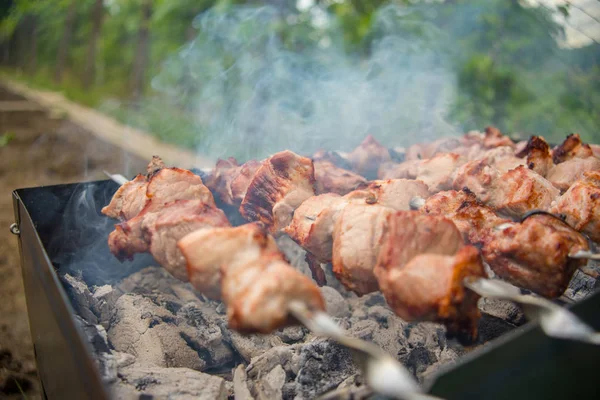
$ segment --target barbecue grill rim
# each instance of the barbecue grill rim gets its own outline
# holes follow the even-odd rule
[[[23,254],[28,246],[37,246],[43,255],[44,264],[42,270],[32,267],[31,273],[36,274],[39,280],[44,283],[43,288],[45,298],[52,302],[52,299],[57,299],[50,306],[63,337],[69,344],[72,350],[66,357],[71,357],[74,364],[83,370],[79,375],[88,391],[89,398],[100,400],[106,400],[110,399],[93,355],[94,351],[85,334],[75,319],[76,313],[41,240],[36,225],[32,219],[22,198],[21,194],[27,191],[52,187],[65,186],[63,185],[49,185],[43,186],[17,189],[12,192],[15,221],[19,229],[24,222],[31,225],[34,239],[33,243],[23,243],[22,237],[18,236],[18,243],[22,277],[24,286],[32,285],[26,275]],[[35,313],[30,304],[32,300],[26,295],[30,332],[32,339],[37,366],[42,365],[38,360],[38,355],[35,351],[37,340],[33,320]],[[44,384],[41,372],[38,367],[38,377],[44,389]],[[78,185],[82,183],[74,183],[66,185]]]

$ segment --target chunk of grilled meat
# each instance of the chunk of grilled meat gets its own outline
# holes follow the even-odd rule
[[[187,170],[176,168],[164,168],[154,174],[149,181],[146,188],[146,202],[143,209],[134,217],[115,226],[115,230],[108,236],[109,250],[120,260],[131,259],[134,254],[149,251],[149,237],[143,233],[153,230],[157,215],[165,205],[177,200],[198,200],[211,207],[215,207],[214,200],[210,191],[204,186],[200,177]]]
[[[559,164],[568,160],[575,158],[587,158],[593,156],[593,152],[590,146],[582,142],[579,134],[569,134],[562,144],[554,148],[552,152],[553,160],[555,164]]]
[[[562,191],[566,191],[573,184],[578,180],[582,178],[585,172],[589,172],[600,171],[600,159],[593,156],[582,158],[577,157],[569,159],[558,164],[551,168],[547,175],[547,178],[554,186]]]
[[[388,149],[380,144],[373,136],[368,135],[359,146],[354,149],[347,157],[353,167],[354,171],[369,179],[376,178],[379,165],[392,160]]]
[[[194,287],[209,297],[223,300],[227,306],[227,313],[230,327],[239,331],[267,333],[293,322],[288,312],[288,305],[294,301],[301,301],[310,308],[324,311],[324,301],[317,286],[308,278],[289,265],[279,251],[272,237],[257,224],[247,224],[233,228],[212,228],[195,231],[179,241],[178,246],[186,259],[190,280]]]
[[[385,223],[387,216],[395,210],[377,205],[361,204],[347,204],[340,213],[334,226],[333,239],[333,249],[332,256],[333,272],[346,288],[358,294],[363,295],[378,290],[378,283],[373,271],[378,257],[381,239],[385,229]]]
[[[500,176],[495,195],[490,203],[493,207],[506,214],[516,217],[522,216],[527,212],[536,209],[547,210],[560,193],[550,182],[538,174],[524,166],[520,166]]]
[[[478,145],[488,149],[500,146],[507,146],[514,147],[515,145],[513,141],[509,137],[502,134],[500,130],[492,126],[485,127],[484,133],[473,131],[469,132],[461,137],[461,140],[465,146]]]
[[[466,241],[475,245],[482,245],[487,241],[489,231],[499,225],[511,222],[509,219],[502,218],[490,207],[485,205],[469,190],[464,189],[460,191],[446,191],[435,194],[427,199],[422,209],[423,212],[429,215],[441,216],[450,219],[456,226],[463,236]]]
[[[460,139],[452,137],[447,138],[441,138],[429,143],[420,143],[410,146],[406,151],[405,160],[418,160],[431,158],[439,153],[451,152],[463,145]]]
[[[307,251],[316,257],[319,262],[324,263],[330,262],[332,258],[333,234],[334,225],[337,220],[338,215],[349,202],[349,200],[334,193],[329,193],[311,197],[304,201],[295,211],[292,221],[284,230],[292,239]]]
[[[567,223],[577,230],[586,234],[595,242],[600,242],[600,172],[585,172],[583,178],[571,185],[565,194],[561,196],[553,206],[550,211],[556,214],[563,215]]]
[[[546,176],[550,169],[554,166],[551,149],[545,139],[539,136],[531,136],[526,145],[523,149],[516,153],[516,157],[526,157],[526,163],[527,167],[542,176]]]
[[[523,165],[503,173],[483,159],[476,161],[472,161],[464,165],[456,172],[453,184],[454,189],[467,188],[476,195],[478,199],[497,209],[504,214],[515,217],[519,217],[529,211],[536,209],[548,209],[552,203],[560,193],[550,182],[537,173]]]
[[[249,184],[240,207],[240,214],[249,221],[257,221],[263,223],[271,233],[278,232],[290,223],[295,209],[306,199],[314,195],[314,170],[312,160],[302,157],[290,151],[283,151],[276,154],[263,161],[261,166],[257,169]]]
[[[349,193],[344,197],[358,204],[362,198],[366,204],[376,204],[398,210],[410,210],[410,200],[416,196],[424,198],[429,196],[428,187],[422,181],[406,179],[389,179],[385,180],[375,180],[370,182],[362,188]]]
[[[454,153],[441,153],[436,155],[432,159],[407,161],[395,165],[388,163],[382,165],[378,174],[380,179],[399,179],[403,178],[420,180],[428,186],[430,192],[433,193],[451,188],[455,170],[467,161],[464,157]]]
[[[468,242],[481,248],[485,260],[496,274],[508,281],[547,297],[560,296],[568,284],[575,269],[579,266],[584,265],[586,261],[570,259],[569,255],[588,248],[584,237],[565,223],[552,216],[540,214],[532,216],[520,224],[498,217],[492,208],[479,202],[473,194],[467,191],[450,191],[439,193],[427,199],[422,211],[428,214],[444,216],[452,220]]]
[[[101,209],[102,213],[109,217],[123,221],[129,220],[139,214],[144,207],[147,201],[146,192],[148,181],[144,175],[139,174],[132,180],[127,182],[121,186],[119,188],[113,196],[110,203]]]
[[[241,165],[240,166],[235,158],[231,157],[226,160],[218,160],[214,169],[209,175],[205,183],[208,188],[219,197],[222,202],[226,204],[239,206],[243,200],[252,178],[262,163],[258,161],[251,160]]]
[[[477,324],[480,314],[477,304],[478,295],[463,286],[463,280],[467,277],[486,277],[481,258],[477,249],[471,246],[465,246],[460,233],[451,221],[442,217],[420,215],[416,212],[396,212],[388,216],[387,227],[382,239],[382,243],[375,271],[380,288],[390,306],[396,314],[406,321],[424,320],[441,322],[453,333],[466,332],[472,337],[476,336]]]
[[[154,223],[147,226],[143,237],[150,243],[149,250],[158,263],[180,281],[188,281],[188,273],[185,260],[177,246],[177,242],[186,235],[199,229],[214,227],[230,227],[229,222],[223,211],[213,206],[208,205],[200,200],[177,200],[156,211]]]
[[[338,167],[332,161],[318,160],[313,160],[316,184],[316,194],[335,193],[340,195],[344,195],[367,183],[365,178],[348,170]]]
[[[343,197],[330,193],[312,197],[307,199],[298,207],[290,225],[283,230],[297,243],[313,255],[322,263],[330,262],[332,258],[333,229],[340,211],[348,204],[375,204],[388,207],[397,210],[410,210],[410,200],[416,196],[425,198],[429,195],[426,185],[419,181],[402,179],[372,181],[366,187],[349,193]]]
[[[127,182],[120,186],[113,196],[110,203],[106,206],[102,208],[101,212],[109,217],[123,221],[129,220],[137,215],[144,207],[148,199],[146,193],[149,180],[158,172],[162,169],[167,167],[159,156],[153,156],[147,167],[147,171],[146,175],[139,174],[132,180]]]
[[[589,248],[587,242],[583,236],[556,217],[544,214],[538,214],[530,217],[521,223],[508,224],[498,228],[490,233],[490,238],[482,249],[485,260],[499,277],[519,286],[530,290],[545,297],[552,298],[559,297],[566,289],[576,269],[586,264],[587,260],[570,258],[569,255]]]

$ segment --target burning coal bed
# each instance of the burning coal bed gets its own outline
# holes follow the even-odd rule
[[[316,337],[303,327],[289,327],[268,335],[242,335],[228,328],[224,304],[206,299],[186,283],[177,280],[161,267],[149,266],[130,275],[115,285],[89,286],[81,279],[67,274],[62,277],[78,314],[78,319],[93,346],[101,374],[115,399],[144,398],[257,399],[311,399],[335,390],[338,398],[361,398],[362,378],[348,351],[330,339]],[[329,313],[351,336],[373,342],[403,363],[420,382],[427,382],[440,367],[450,365],[467,352],[525,323],[525,319],[520,309],[512,303],[500,300],[481,299],[479,304],[482,314],[477,342],[467,347],[446,338],[444,327],[434,323],[407,323],[391,312],[380,292],[360,297],[345,290],[330,271],[326,271],[328,285],[321,288]],[[580,300],[596,287],[596,279],[578,270],[561,300],[568,302]],[[293,265],[309,276],[310,272],[304,260],[305,251],[287,237],[278,238],[278,245]]]

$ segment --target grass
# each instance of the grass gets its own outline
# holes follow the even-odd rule
[[[0,136],[0,148],[7,146],[15,137],[15,134],[12,132],[7,132],[1,135]]]

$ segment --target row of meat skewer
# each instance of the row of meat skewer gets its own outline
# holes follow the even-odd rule
[[[477,305],[478,296],[464,285],[465,278],[487,278],[486,265],[500,278],[551,299],[563,294],[575,270],[588,262],[578,256],[589,251],[588,237],[595,241],[600,240],[598,201],[600,197],[600,160],[594,147],[582,143],[578,135],[571,135],[558,147],[551,149],[542,137],[533,137],[527,142],[515,143],[492,127],[483,132],[390,151],[370,136],[350,154],[319,151],[310,159],[285,150],[261,161],[250,161],[240,165],[235,159],[219,160],[214,170],[202,178],[191,171],[166,167],[159,158],[153,158],[146,173],[122,185],[102,212],[121,221],[109,237],[109,249],[121,260],[133,257],[135,253],[148,252],[175,277],[188,282],[209,298],[225,301],[230,327],[245,332],[269,332],[292,322],[288,305],[298,301],[315,310],[323,310],[324,303],[317,285],[326,283],[321,264],[331,263],[334,274],[344,286],[360,295],[380,290],[395,313],[407,321],[426,320],[444,323],[450,332],[475,335],[479,312]],[[279,250],[272,236],[287,234],[306,250],[314,281],[293,268]],[[216,204],[213,194],[222,205],[234,206],[249,223],[234,227]]]

